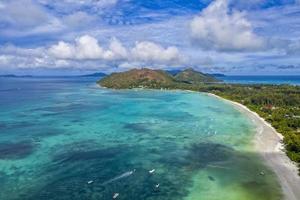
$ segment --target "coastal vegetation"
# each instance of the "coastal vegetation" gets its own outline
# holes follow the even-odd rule
[[[287,155],[300,166],[300,86],[286,85],[277,85],[249,84],[225,84],[213,77],[191,69],[187,69],[174,75],[168,73],[162,70],[140,69],[135,69],[126,72],[118,73],[114,73],[98,81],[98,84],[104,87],[118,89],[142,88],[159,89],[178,89],[189,90],[212,93],[219,96],[242,104],[258,114],[268,122],[280,133],[284,136],[284,142]]]
[[[190,84],[207,83],[214,83],[219,82],[221,81],[217,79],[213,76],[199,72],[191,68],[189,68],[185,70],[176,74],[175,77],[176,81]]]

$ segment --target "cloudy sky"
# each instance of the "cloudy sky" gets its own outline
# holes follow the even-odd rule
[[[215,72],[229,74],[279,74],[300,74],[300,0],[159,0],[0,0],[0,75],[9,73],[46,75],[59,74],[82,74],[99,71],[105,72],[122,71],[132,68],[143,67],[170,69],[193,67],[205,72]]]

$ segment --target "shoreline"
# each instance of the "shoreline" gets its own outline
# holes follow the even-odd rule
[[[256,127],[255,134],[253,140],[252,140],[255,151],[261,156],[265,163],[276,175],[279,183],[281,187],[284,200],[300,200],[300,177],[298,174],[298,170],[297,166],[295,162],[291,161],[284,151],[283,135],[277,132],[275,128],[256,113],[244,105],[234,101],[229,100],[208,92],[200,92],[200,93],[219,99],[232,105],[236,109],[247,117],[252,120]],[[199,91],[174,89],[172,91],[183,91],[195,93],[199,93]],[[157,90],[159,89],[141,88],[135,88],[135,90]],[[164,90],[170,91],[170,90],[164,88]]]
[[[296,164],[290,160],[284,151],[284,147],[282,142],[283,136],[275,130],[272,126],[256,113],[251,110],[245,106],[239,103],[229,100],[223,98],[214,94],[210,93],[205,93],[208,95],[217,98],[226,102],[234,106],[239,111],[244,114],[252,120],[256,127],[256,133],[253,140],[253,144],[256,150],[261,156],[264,160],[268,167],[270,167],[276,174],[282,189],[283,195],[285,200],[300,200],[300,178],[298,174],[298,170]]]

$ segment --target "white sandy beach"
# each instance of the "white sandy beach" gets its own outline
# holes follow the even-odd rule
[[[300,178],[297,173],[298,173],[296,165],[288,158],[284,151],[282,143],[283,136],[280,134],[268,123],[256,113],[251,111],[245,106],[236,102],[224,99],[218,96],[213,94],[208,94],[210,95],[223,100],[233,105],[237,109],[241,112],[248,116],[257,126],[257,133],[253,141],[256,149],[262,156],[266,162],[266,163],[276,174],[280,182],[283,192],[285,200],[300,200]]]

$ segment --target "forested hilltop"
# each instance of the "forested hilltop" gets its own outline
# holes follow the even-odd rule
[[[246,106],[251,110],[257,113],[267,121],[280,133],[284,136],[284,142],[288,156],[300,166],[300,86],[284,85],[264,85],[260,84],[254,85],[229,84],[221,83],[214,77],[189,69],[186,70],[175,75],[172,75],[162,70],[138,69],[120,73],[114,73],[97,82],[101,85],[108,88],[121,89],[138,88],[165,89],[181,89],[212,93],[222,97],[242,104]]]
[[[145,68],[141,69],[134,69],[124,72],[117,73],[113,73],[110,75],[105,77],[98,82],[101,86],[109,88],[121,89],[136,88],[166,88],[170,89],[175,88],[179,88],[184,85],[188,86],[203,83],[208,83],[219,82],[221,81],[210,75],[207,75],[196,71],[190,68],[183,71],[177,73],[173,75],[165,71],[161,70],[153,70]]]

